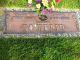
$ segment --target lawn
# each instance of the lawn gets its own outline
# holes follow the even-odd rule
[[[79,8],[80,10],[80,0],[61,0],[63,1],[54,8],[72,8],[70,9]],[[24,0],[20,0],[20,1],[16,3],[19,3],[15,5],[17,6],[21,6],[24,7],[24,3],[26,6],[25,1],[26,0],[22,1]],[[14,5],[14,4],[13,3],[13,5]]]
[[[0,40],[0,60],[80,60],[80,37],[67,37],[69,38],[65,37],[60,37],[46,38],[21,38],[23,37],[18,38],[14,37],[16,38],[10,38],[12,37],[8,38],[1,37]]]
[[[67,8],[72,9],[76,9],[76,8],[80,9],[80,0],[62,0],[62,1],[57,7],[57,8],[61,7],[59,8],[66,8],[69,9]]]
[[[16,0],[16,1],[15,0],[0,0],[0,6],[6,6],[6,7],[20,7],[20,8],[28,8],[26,6],[27,5],[27,2],[28,0]],[[55,8],[69,8],[69,9],[80,9],[80,0],[62,0],[62,2],[56,6]],[[34,6],[35,4],[33,4]],[[34,2],[33,2],[34,3]]]
[[[80,60],[80,37],[67,37],[69,38],[65,37],[57,37],[49,38],[51,37],[43,38],[25,38],[19,37],[21,38],[14,37],[14,38],[12,37],[8,38],[0,37],[0,60]],[[57,4],[56,8],[65,8],[69,9],[67,8],[72,9],[80,9],[80,0],[62,0],[62,1],[58,6]],[[13,0],[8,0],[8,4],[6,4],[6,7],[16,7],[25,8],[26,6],[26,0],[15,0],[17,1]]]

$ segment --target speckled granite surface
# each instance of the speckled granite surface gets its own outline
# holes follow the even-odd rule
[[[4,23],[5,15],[0,15],[0,35],[4,34],[3,33],[4,27]],[[79,29],[80,27],[80,11],[76,11],[76,14],[79,25]],[[75,34],[72,33],[70,34],[76,36],[76,34],[79,36],[80,36],[80,33],[74,33]],[[62,34],[66,36],[66,35],[70,35],[66,33]],[[61,34],[62,36],[61,32],[60,34],[56,34],[60,36]],[[56,35],[52,33],[53,34],[48,34],[51,35]],[[31,34],[33,35],[35,35],[35,34]],[[26,34],[29,35],[30,35],[30,34]],[[70,10],[70,12],[71,12],[71,11]],[[14,34],[13,33],[13,35],[14,35]],[[38,34],[36,34],[36,35],[37,35]],[[44,35],[44,34],[43,33],[43,35]],[[25,34],[25,36],[26,36],[26,35]]]

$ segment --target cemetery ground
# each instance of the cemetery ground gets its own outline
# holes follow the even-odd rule
[[[23,37],[25,38],[21,37],[12,37],[6,38],[4,37],[0,37],[0,60],[80,60],[80,37],[52,37],[52,38],[50,37],[44,38],[45,37],[41,38],[29,38]]]
[[[3,37],[0,37],[0,60],[80,60],[80,37],[51,37],[53,38],[48,37],[44,38],[45,37],[41,38],[31,38],[23,37],[25,38],[21,37],[11,37],[7,38]],[[63,0],[63,2],[61,2],[58,6],[57,4],[56,8],[64,8],[75,9],[73,8],[79,9],[80,7],[80,1],[78,0],[72,0],[74,1],[70,0]],[[12,7],[27,7],[25,6],[24,5],[24,4],[26,0],[22,1],[24,0],[19,1],[21,0],[16,0],[16,3],[14,2],[15,0],[13,2],[9,2],[11,3],[5,6]],[[3,15],[3,12],[0,11],[0,15]]]
[[[0,37],[0,60],[80,60],[80,37],[51,37],[53,38],[48,37],[44,38],[45,37],[41,38],[32,38],[24,37],[26,38],[20,37],[11,37],[7,38],[3,37]]]
[[[54,7],[59,8],[63,8],[76,9],[74,8],[79,9],[80,7],[80,0],[62,0],[62,2],[61,2],[57,5]],[[6,5],[8,7],[14,7],[14,8],[18,7],[23,8],[27,7],[25,2],[27,1],[25,0],[17,0],[15,3],[15,0],[11,1],[9,1],[11,2]],[[36,3],[32,4],[35,5],[35,4]]]

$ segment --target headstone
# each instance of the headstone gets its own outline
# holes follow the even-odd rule
[[[43,21],[40,20],[38,14],[37,15],[35,11],[13,11],[7,10],[5,14],[6,14],[5,22],[4,31],[5,29],[4,33],[21,33],[19,34],[24,33],[46,33],[61,32],[79,32],[79,28],[77,19],[76,14],[76,12],[67,12],[53,11],[54,12],[50,14],[46,14],[47,18],[47,20]],[[36,28],[35,26],[36,24]]]

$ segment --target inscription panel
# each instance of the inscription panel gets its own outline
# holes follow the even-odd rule
[[[79,31],[77,22],[76,13],[74,12],[55,12],[54,10],[54,12],[50,14],[46,14],[46,16],[49,18],[45,21],[41,21],[39,18],[38,14],[36,14],[36,12],[21,11],[14,11],[16,12],[12,11],[6,11],[6,17],[5,24],[6,26],[4,27],[6,27],[4,32],[9,33],[23,33],[38,32],[42,33],[47,32],[78,32]]]

